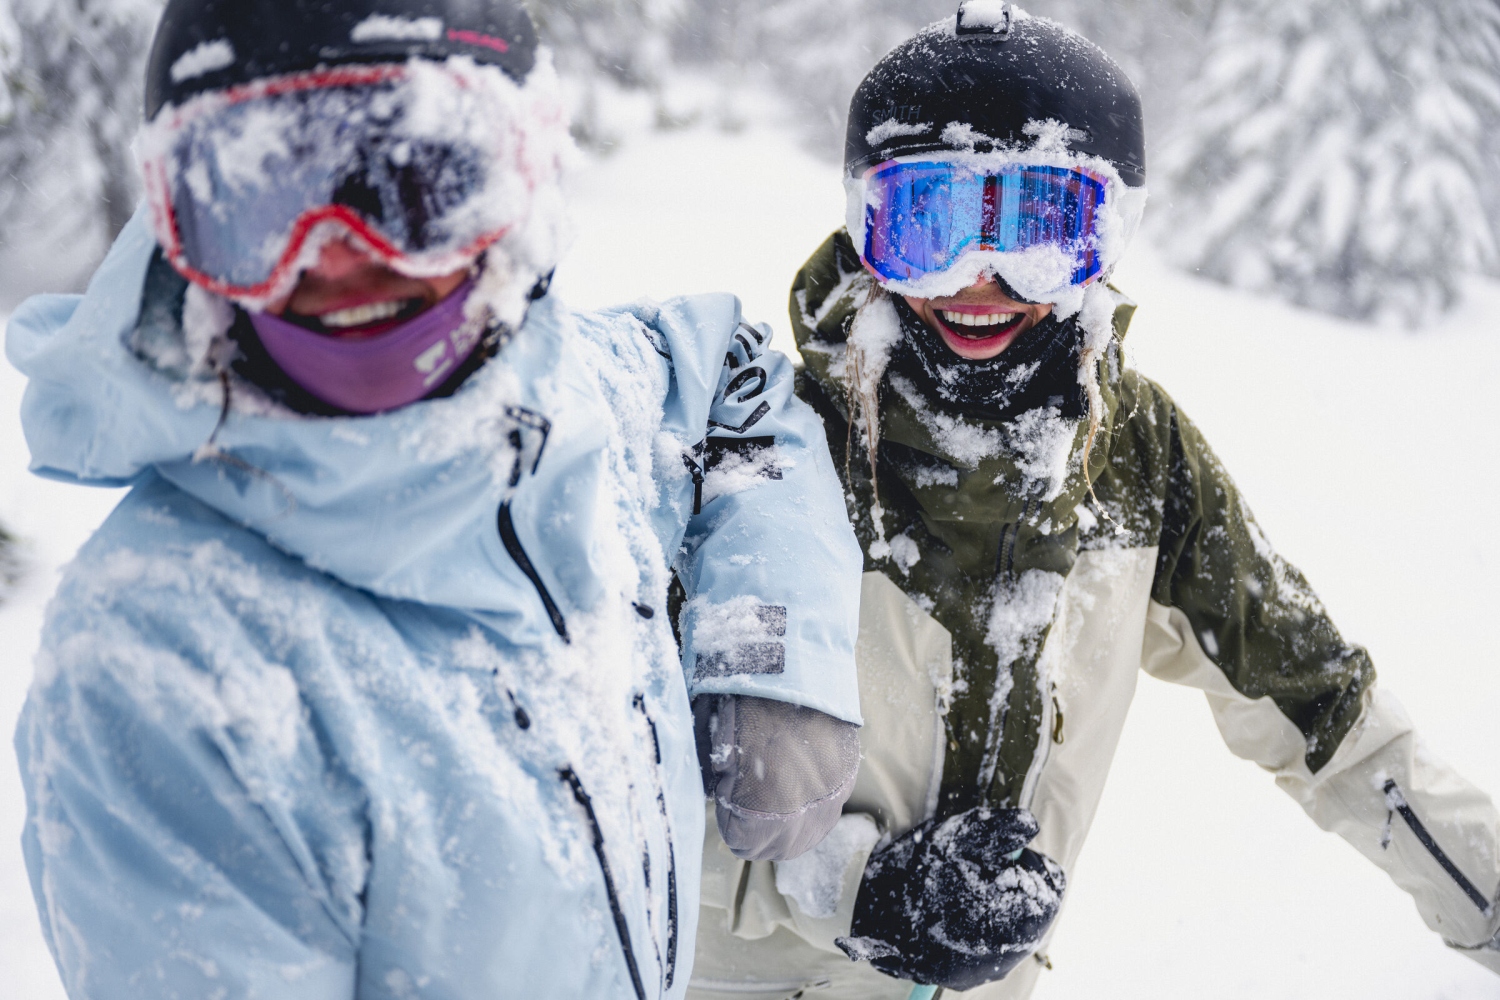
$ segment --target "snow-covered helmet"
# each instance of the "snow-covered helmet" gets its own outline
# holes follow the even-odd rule
[[[441,61],[451,56],[467,56],[480,63],[498,66],[518,82],[524,81],[537,61],[537,35],[525,8],[511,0],[182,0],[169,0],[159,22],[148,63],[145,96],[145,118],[153,120],[165,104],[179,104],[204,92],[310,70],[343,65],[400,62],[415,57]]]
[[[1058,24],[997,0],[963,0],[956,16],[932,24],[884,56],[857,87],[848,116],[845,150],[850,235],[885,287],[924,297],[947,294],[971,282],[988,267],[1034,301],[1048,301],[1109,272],[1139,221],[1145,182],[1144,132],[1140,97],[1125,73],[1098,47]],[[1068,249],[1044,261],[1048,247]]]
[[[1068,144],[1071,150],[1109,160],[1126,183],[1136,187],[1145,184],[1144,128],[1139,94],[1124,72],[1096,45],[1052,20],[1027,15],[1013,5],[972,0],[961,4],[959,16],[934,23],[884,56],[860,83],[852,99],[847,124],[844,165],[851,176],[879,162],[910,154],[943,151],[985,151],[1005,144],[1020,146],[1033,140],[1026,126],[1033,121],[1056,120],[1078,133]],[[946,129],[949,122],[970,126],[972,134]],[[931,128],[917,130],[923,122],[933,123]],[[890,122],[902,128],[879,128]]]

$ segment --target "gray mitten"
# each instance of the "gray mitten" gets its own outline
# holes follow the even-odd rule
[[[694,700],[694,714],[706,793],[715,799],[718,831],[735,856],[748,860],[789,860],[815,847],[837,823],[843,805],[852,793],[860,759],[856,726],[819,711],[769,699],[739,695],[705,695]]]

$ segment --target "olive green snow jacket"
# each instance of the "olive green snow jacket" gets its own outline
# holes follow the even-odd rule
[[[1368,654],[1343,639],[1300,574],[1276,555],[1200,434],[1161,388],[1122,364],[1120,346],[1133,306],[1107,288],[1092,289],[1080,315],[1098,384],[1098,430],[1090,447],[1088,423],[1037,408],[1003,424],[940,410],[868,349],[900,336],[893,307],[876,298],[846,235],[838,233],[823,244],[795,279],[790,306],[804,365],[797,392],[821,414],[865,557],[857,657],[862,715],[860,777],[834,833],[806,856],[785,863],[735,859],[710,826],[705,845],[699,933],[689,1000],[906,1000],[911,986],[849,960],[835,944],[848,930],[866,859],[880,842],[928,818],[983,802],[1027,806],[1041,825],[1033,845],[1072,873],[1094,815],[1140,673],[1202,689],[1229,750],[1266,768],[1319,826],[1338,833],[1412,895],[1426,924],[1475,960],[1500,973],[1500,817],[1490,800],[1425,749],[1396,699],[1377,686]],[[970,994],[988,1000],[1023,1000],[1043,965],[1031,962]],[[879,439],[873,478],[862,415],[871,390],[878,390]]]
[[[841,231],[823,244],[792,285],[792,319],[805,366],[797,390],[824,418],[836,464],[844,473],[850,515],[866,551],[866,571],[880,571],[925,607],[952,635],[957,683],[947,718],[949,738],[940,812],[958,811],[980,803],[1022,805],[1023,784],[1045,752],[1038,739],[1065,740],[1067,723],[1037,671],[1037,658],[1052,622],[1056,597],[1080,550],[1126,546],[1158,549],[1151,598],[1185,614],[1205,651],[1237,691],[1252,699],[1269,696],[1306,739],[1306,766],[1317,773],[1353,725],[1375,674],[1366,651],[1344,641],[1301,575],[1272,551],[1233,484],[1198,431],[1160,387],[1120,363],[1119,346],[1134,307],[1122,300],[1114,314],[1115,340],[1096,362],[1104,410],[1089,456],[1092,497],[1081,465],[1088,424],[1033,410],[1005,425],[942,412],[887,374],[881,386],[877,473],[873,483],[861,429],[849,430],[849,398],[841,370],[850,323],[869,286],[847,236]],[[877,494],[883,518],[873,517]]]

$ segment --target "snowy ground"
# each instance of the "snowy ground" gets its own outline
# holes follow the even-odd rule
[[[1183,277],[1138,251],[1118,281],[1142,305],[1128,342],[1139,367],[1163,383],[1198,421],[1254,505],[1271,539],[1308,574],[1348,636],[1369,646],[1386,684],[1399,694],[1434,748],[1481,786],[1500,793],[1499,658],[1487,631],[1500,598],[1500,441],[1500,285],[1478,285],[1464,310],[1422,336],[1373,331],[1296,311]],[[1281,1000],[1451,1000],[1500,997],[1500,980],[1440,946],[1404,895],[1343,842],[1318,830],[1258,769],[1225,751],[1200,695],[1144,678],[1093,833],[1071,882],[1070,903],[1037,998]],[[729,136],[689,133],[642,139],[579,178],[579,243],[559,273],[558,292],[579,307],[693,291],[735,289],[752,318],[769,321],[787,348],[786,290],[797,264],[839,223],[843,200],[835,170],[809,159],[777,132]],[[55,486],[28,476],[16,416],[22,380],[0,363],[0,516],[31,541],[34,572],[0,612],[0,726],[8,732],[24,697],[43,606],[60,566],[117,499],[112,493]],[[9,741],[0,753],[0,995],[34,1000],[62,997],[35,922],[16,840],[24,810]]]

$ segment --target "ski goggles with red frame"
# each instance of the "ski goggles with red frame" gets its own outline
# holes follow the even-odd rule
[[[862,258],[882,278],[906,283],[946,270],[969,251],[1013,252],[1052,245],[1077,258],[1071,284],[1085,285],[1099,273],[1096,222],[1106,196],[1107,176],[1085,168],[1008,163],[992,169],[981,169],[961,162],[891,160],[868,169],[863,179],[865,218]]]
[[[243,301],[265,301],[290,291],[306,245],[335,232],[346,233],[389,267],[416,276],[448,273],[466,266],[507,231],[509,219],[496,177],[503,169],[498,147],[503,127],[474,100],[464,100],[465,78],[442,69],[426,69],[422,84],[437,80],[438,95],[417,93],[405,65],[343,67],[262,81],[209,95],[165,111],[147,129],[142,166],[159,241],[170,261],[184,276],[212,292]]]

